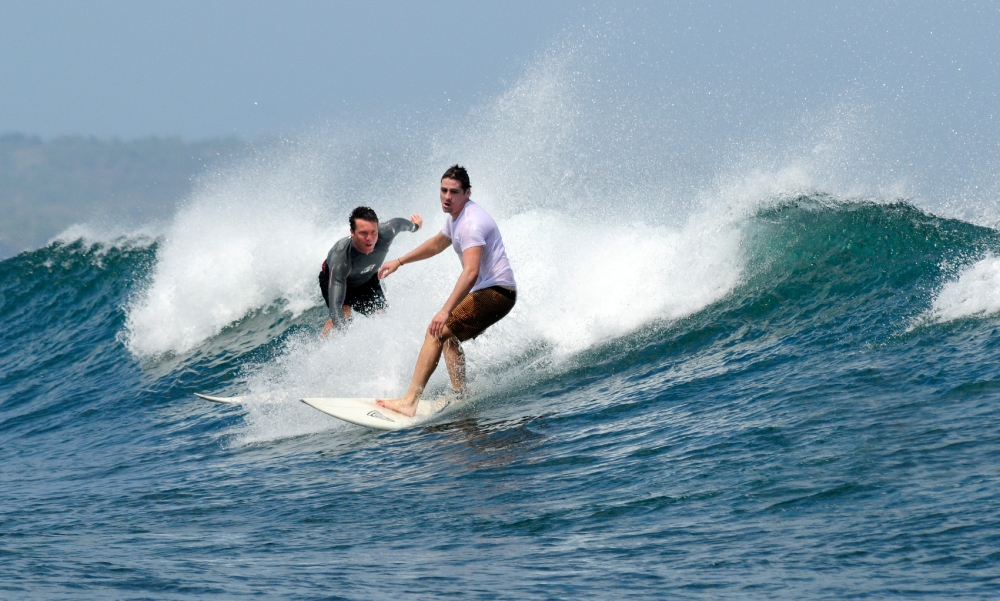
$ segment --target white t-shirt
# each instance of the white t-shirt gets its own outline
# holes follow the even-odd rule
[[[516,287],[513,272],[510,266],[499,230],[493,218],[481,207],[469,199],[456,220],[450,214],[446,215],[444,226],[441,231],[444,236],[452,240],[452,245],[461,262],[463,250],[478,246],[483,247],[478,277],[470,292],[494,286]]]

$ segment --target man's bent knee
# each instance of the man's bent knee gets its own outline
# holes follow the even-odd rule
[[[452,341],[458,341],[456,337],[447,326],[444,326],[441,335],[436,339],[443,344],[448,344]]]
[[[457,337],[449,330],[447,326],[444,326],[443,330],[440,336],[435,337],[428,331],[425,332],[426,339],[434,340],[440,344],[444,345],[448,343],[449,340],[453,340],[458,341]]]

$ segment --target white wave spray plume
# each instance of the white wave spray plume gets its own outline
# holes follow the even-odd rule
[[[278,301],[294,315],[316,304],[316,293],[309,281],[319,262],[304,258],[320,256],[337,226],[322,215],[321,206],[325,184],[323,171],[311,169],[316,157],[296,150],[280,162],[264,156],[201,183],[195,195],[181,207],[161,238],[155,265],[145,286],[127,309],[126,342],[132,352],[142,357],[171,352],[185,352],[251,312]]]
[[[436,132],[403,148],[394,142],[400,131],[384,127],[360,141],[349,137],[286,147],[224,172],[203,184],[166,229],[148,285],[128,308],[127,344],[139,356],[187,352],[253,312],[273,308],[296,315],[320,303],[315,273],[331,244],[347,233],[346,214],[359,203],[374,206],[383,218],[423,213],[426,225],[422,233],[399,236],[389,258],[404,253],[441,227],[436,180],[454,162],[470,168],[474,198],[498,220],[519,285],[519,303],[508,317],[467,347],[472,385],[518,380],[525,369],[516,359],[542,350],[553,364],[654,322],[686,317],[723,298],[741,282],[744,266],[742,226],[754,210],[784,194],[826,186],[854,192],[862,189],[872,145],[865,141],[865,121],[843,105],[825,117],[810,120],[791,134],[796,142],[779,154],[780,140],[738,146],[724,167],[707,178],[678,167],[683,150],[673,138],[655,139],[648,134],[668,121],[650,103],[638,104],[625,92],[608,94],[608,82],[593,73],[593,55],[569,44],[538,59],[509,91],[460,120],[428,128]],[[248,404],[245,441],[287,436],[329,427],[334,423],[293,403],[299,396],[394,395],[405,389],[427,322],[453,287],[460,263],[448,254],[406,267],[385,282],[391,307],[385,315],[355,320],[347,334],[323,342],[313,335],[294,335],[271,361],[247,368],[244,387],[269,403]],[[437,373],[430,386],[443,386],[443,376]]]
[[[457,161],[471,169],[474,199],[488,209],[498,221],[518,283],[519,301],[510,315],[466,347],[471,388],[500,379],[515,383],[524,366],[510,360],[541,348],[555,362],[639,328],[651,321],[678,318],[695,312],[726,295],[741,279],[740,225],[707,212],[675,213],[672,224],[648,224],[636,200],[641,197],[658,207],[668,201],[649,181],[622,182],[622,169],[596,169],[594,164],[614,164],[621,159],[606,156],[613,148],[600,149],[599,124],[594,124],[577,99],[572,77],[558,61],[543,62],[501,98],[433,140],[433,150],[418,169],[427,175],[408,192],[427,212],[424,239],[438,229],[442,220],[436,198],[437,179],[447,166]],[[426,324],[450,291],[461,265],[449,249],[441,256],[405,267],[386,281],[391,307],[387,314],[370,319],[356,319],[348,333],[325,342],[305,335],[291,340],[276,360],[249,371],[246,387],[265,402],[248,404],[244,442],[297,435],[335,426],[336,422],[294,402],[300,396],[384,396],[400,394],[409,380]],[[430,390],[445,387],[443,369],[431,379]],[[397,256],[417,241],[402,240]]]

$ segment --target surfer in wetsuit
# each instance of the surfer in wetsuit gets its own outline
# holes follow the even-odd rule
[[[443,352],[453,388],[459,394],[465,393],[465,358],[460,342],[475,337],[508,314],[516,302],[516,285],[499,230],[494,220],[484,209],[470,199],[471,187],[467,170],[455,164],[442,175],[440,190],[442,210],[447,214],[443,229],[430,239],[397,260],[388,262],[379,269],[379,277],[387,277],[402,265],[436,256],[451,245],[458,255],[463,268],[451,294],[440,311],[433,318],[427,330],[410,385],[405,396],[397,399],[376,399],[379,405],[411,417],[415,415],[419,399]]]
[[[352,310],[367,316],[386,307],[385,296],[379,281],[379,270],[396,235],[402,231],[415,232],[422,226],[421,216],[415,213],[410,219],[396,218],[380,225],[376,214],[371,208],[362,206],[353,210],[350,216],[350,227],[351,235],[340,240],[333,246],[323,264],[319,277],[320,288],[329,310],[329,318],[323,327],[323,337],[327,336],[333,329],[344,329],[351,317]]]

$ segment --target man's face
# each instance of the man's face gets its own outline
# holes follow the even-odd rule
[[[352,242],[356,250],[364,254],[370,254],[376,245],[378,238],[378,223],[361,219],[355,219],[355,227],[351,234]]]
[[[471,187],[467,190],[463,191],[461,182],[450,178],[442,178],[440,190],[441,203],[443,212],[449,213],[454,216],[461,212],[462,209],[471,196]]]

